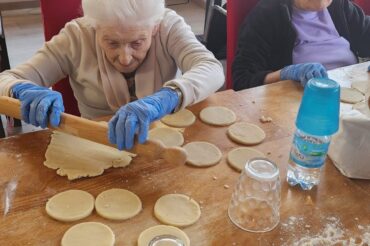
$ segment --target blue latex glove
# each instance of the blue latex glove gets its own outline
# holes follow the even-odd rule
[[[370,65],[368,68],[368,72],[370,72]]]
[[[113,118],[109,122],[109,140],[112,144],[116,144],[119,150],[132,148],[134,143],[134,135],[138,132],[138,139],[139,143],[144,143],[147,139],[149,127],[150,123],[163,117],[164,116],[173,112],[179,102],[179,97],[176,91],[169,88],[163,88],[152,95],[127,104],[123,106],[118,110]]]
[[[303,63],[305,64],[300,64],[292,65],[285,67],[281,70],[280,77],[283,80],[292,80],[299,81],[303,87],[305,86],[308,81],[312,78],[326,78],[328,77],[327,72],[324,66],[319,63]]]
[[[63,103],[62,96],[59,92],[53,91],[47,88],[28,83],[20,83],[12,87],[13,96],[21,101],[21,107],[22,119],[27,123],[31,124],[35,126],[41,126],[42,128],[46,128],[49,120],[52,127],[57,127],[60,123],[60,117],[62,112],[64,112],[64,107]]]

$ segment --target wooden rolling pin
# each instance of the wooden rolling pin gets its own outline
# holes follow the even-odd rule
[[[79,117],[65,113],[62,113],[59,127],[52,127],[49,125],[50,129],[56,130],[102,144],[114,147],[117,147],[111,144],[108,139],[108,125]],[[138,155],[143,156],[151,160],[164,159],[168,162],[181,165],[185,163],[186,159],[186,153],[182,148],[176,147],[167,148],[162,144],[160,142],[148,140],[145,144],[137,144],[129,151]],[[10,97],[0,96],[0,113],[18,119],[22,119],[21,112],[21,104],[19,100]]]

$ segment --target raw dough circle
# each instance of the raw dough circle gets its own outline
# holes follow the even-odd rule
[[[178,238],[183,241],[185,246],[190,246],[190,240],[186,233],[179,229],[175,227],[166,225],[158,225],[149,228],[143,231],[140,235],[138,239],[138,246],[148,246],[150,241],[157,236],[164,235],[169,235],[174,236]]]
[[[257,150],[250,148],[244,147],[240,147],[234,149],[229,152],[227,156],[227,160],[230,166],[231,166],[239,171],[243,170],[246,164],[250,159],[260,157],[264,158],[267,156],[261,152]]]
[[[98,214],[104,218],[114,220],[123,220],[128,219],[135,216],[142,210],[142,204],[140,198],[135,194],[130,191],[123,189],[111,189],[103,192],[98,195],[95,202],[95,207]]]
[[[185,109],[182,110],[177,112],[173,114],[168,115],[162,118],[161,121],[165,124],[174,127],[187,127],[191,125],[195,122],[196,118],[194,114],[189,110]]]
[[[46,211],[49,216],[57,220],[65,222],[70,222],[85,218],[91,214],[94,208],[94,197],[90,193],[80,190],[68,190],[57,194],[50,198],[46,204]]]
[[[83,245],[96,246],[113,246],[115,242],[115,236],[112,230],[107,226],[101,223],[93,222],[87,222],[83,223],[77,224],[67,230],[64,235],[61,242],[61,246],[79,246]]]
[[[164,144],[165,147],[172,147],[179,146],[183,145],[184,141],[184,138],[182,134],[177,130],[169,128],[155,128],[149,131],[149,139],[159,141]]]
[[[211,106],[213,107],[208,107],[203,109],[200,113],[200,118],[203,122],[211,125],[222,126],[226,126],[231,124],[235,122],[236,120],[236,116],[234,112],[229,109],[225,107],[217,106]]]
[[[202,166],[209,166],[217,164],[221,160],[222,156],[222,154],[218,147],[210,143],[206,142],[191,142],[182,147],[186,150],[187,156],[187,163],[191,165],[204,167]]]
[[[364,100],[364,95],[359,91],[355,89],[351,88],[346,88],[342,87],[341,90],[340,95],[340,99],[342,102],[354,104]]]
[[[244,122],[238,122],[240,123],[236,123],[229,127],[227,133],[230,138],[234,141],[241,144],[250,145],[255,145],[260,143],[265,139],[266,135],[264,131],[259,127],[256,125]]]
[[[154,207],[154,213],[156,218],[163,223],[175,226],[188,226],[195,223],[200,217],[201,213],[200,207],[198,203],[194,200],[187,196],[182,194],[168,194],[159,198],[156,203]]]

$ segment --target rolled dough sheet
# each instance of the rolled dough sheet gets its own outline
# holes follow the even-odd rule
[[[229,165],[239,171],[242,171],[249,160],[253,158],[262,157],[262,158],[266,157],[265,154],[257,150],[250,148],[244,147],[240,147],[232,150],[228,153],[227,158]]]
[[[184,138],[182,134],[178,131],[174,129],[170,128],[155,128],[149,131],[149,139],[154,140],[160,141],[161,142],[167,147],[173,147],[177,146],[178,147],[184,144]]]
[[[187,163],[194,166],[204,167],[209,166],[215,165],[219,163],[222,157],[222,154],[218,147],[210,143],[206,142],[191,142],[182,147],[186,150],[187,156]]]
[[[188,226],[194,223],[199,220],[201,213],[200,207],[198,203],[194,200],[187,196],[182,194],[168,194],[159,198],[156,203],[154,207],[154,213],[156,218],[160,221],[165,224],[176,226]]]
[[[190,246],[190,240],[186,233],[176,227],[164,225],[158,225],[149,228],[145,230],[139,235],[138,242],[138,246],[148,246],[151,240],[158,236],[166,235],[170,235],[175,237],[179,239],[183,242],[185,246]]]
[[[244,122],[238,122],[229,127],[227,133],[230,138],[234,141],[240,144],[251,145],[255,145],[260,143],[265,139],[266,135],[264,131],[259,127],[256,125]]]
[[[57,220],[65,222],[69,222],[79,220],[85,218],[91,214],[94,208],[94,197],[90,193],[80,190],[68,190],[57,194],[50,198],[46,204],[46,211],[49,216]]]
[[[123,220],[131,218],[138,214],[142,209],[142,204],[140,198],[135,194],[127,190],[123,189],[110,189],[99,194],[96,199],[95,203],[95,207],[98,214],[104,218],[114,220]]]
[[[340,100],[345,103],[349,103],[354,104],[363,101],[365,98],[364,94],[363,94],[359,91],[357,89],[349,88],[342,87],[341,90],[340,96]]]
[[[368,117],[370,117],[370,112],[369,103],[366,101],[362,101],[364,102],[360,102],[353,105],[353,109],[355,109],[359,111],[363,114]]]
[[[358,90],[359,91],[364,94],[366,94],[367,93],[369,89],[370,81],[364,80],[362,81],[356,81],[352,82],[351,87]]]
[[[130,164],[131,160],[136,155],[124,151],[120,151],[114,148],[70,135],[56,131],[55,130],[51,137],[51,141],[45,154],[46,161],[44,163],[45,166],[53,169],[57,169],[57,174],[61,176],[67,176],[69,180],[72,180],[84,177],[92,177],[100,175],[105,171],[103,170],[113,167],[124,167]]]
[[[61,246],[102,246],[113,246],[115,242],[115,236],[112,230],[108,226],[101,223],[93,222],[87,222],[83,223],[77,224],[67,230],[64,235],[61,242]]]
[[[226,126],[232,124],[236,121],[236,116],[234,112],[229,109],[225,107],[217,106],[212,106],[210,107],[204,108],[200,113],[200,118],[203,122],[211,125],[222,126]]]
[[[177,112],[173,114],[168,115],[162,118],[161,121],[165,124],[174,127],[187,127],[191,125],[195,122],[196,118],[194,114],[189,110],[185,109],[182,110]]]

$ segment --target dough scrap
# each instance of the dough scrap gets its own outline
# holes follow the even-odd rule
[[[234,123],[236,120],[236,116],[234,112],[229,109],[225,107],[217,106],[212,106],[210,107],[204,108],[200,113],[200,118],[203,122],[211,125],[220,126],[227,126]]]
[[[57,220],[65,222],[70,222],[78,220],[85,218],[91,214],[94,208],[94,197],[90,193],[80,190],[68,190],[63,192],[62,192],[55,195],[48,200],[46,204],[46,213],[51,217]]]
[[[351,88],[347,88],[343,87],[341,89],[340,96],[340,100],[345,103],[349,103],[354,104],[364,100],[365,98],[363,94],[359,91],[355,89]]]
[[[190,240],[186,233],[176,227],[165,225],[158,225],[149,228],[143,231],[140,235],[138,239],[138,246],[148,246],[151,240],[156,237],[158,236],[165,235],[170,235],[180,239],[184,244],[184,246],[190,246]]]
[[[191,165],[203,167],[208,166],[215,165],[219,163],[222,157],[222,154],[218,147],[210,143],[206,142],[191,142],[182,147],[186,150],[187,156],[187,163]]]
[[[99,194],[96,199],[95,203],[95,207],[98,214],[102,217],[107,219],[116,220],[123,220],[131,218],[138,214],[142,209],[142,204],[140,198],[135,194],[127,190],[123,189],[110,189]]]
[[[115,242],[115,236],[112,230],[106,225],[101,223],[93,222],[87,222],[83,223],[77,224],[68,229],[63,236],[61,243],[62,246],[80,246],[84,245],[93,246],[113,246]]]
[[[150,129],[148,138],[152,140],[156,140],[161,142],[167,147],[173,147],[177,146],[178,147],[184,144],[184,138],[182,134],[178,131],[174,129],[170,128],[155,128],[151,130]]]
[[[154,213],[156,218],[160,221],[165,224],[176,226],[188,226],[193,224],[200,219],[201,212],[199,204],[188,196],[181,194],[168,194],[159,198],[156,203],[154,207]]]
[[[236,170],[241,171],[243,170],[246,164],[250,159],[259,157],[266,158],[265,154],[257,150],[250,148],[244,147],[240,147],[232,150],[228,153],[227,158],[229,165],[236,169]]]
[[[241,144],[250,145],[255,145],[260,143],[266,138],[266,134],[265,133],[261,128],[256,125],[244,122],[239,122],[234,124],[228,128],[227,134],[231,139],[237,143]]]
[[[185,109],[182,110],[177,112],[173,114],[168,115],[162,118],[161,121],[165,124],[174,127],[187,127],[191,125],[195,122],[196,118],[194,114],[189,110]]]
[[[369,89],[370,81],[364,80],[362,81],[356,81],[351,84],[351,87],[358,90],[359,91],[364,94],[366,94],[367,93]]]
[[[124,167],[130,164],[132,158],[137,155],[119,150],[114,148],[60,132],[54,131],[51,137],[51,141],[45,154],[46,161],[44,163],[45,166],[53,169],[57,169],[57,174],[61,176],[67,176],[69,180],[72,180],[84,177],[92,177],[100,175],[105,171],[103,170],[113,167]]]

